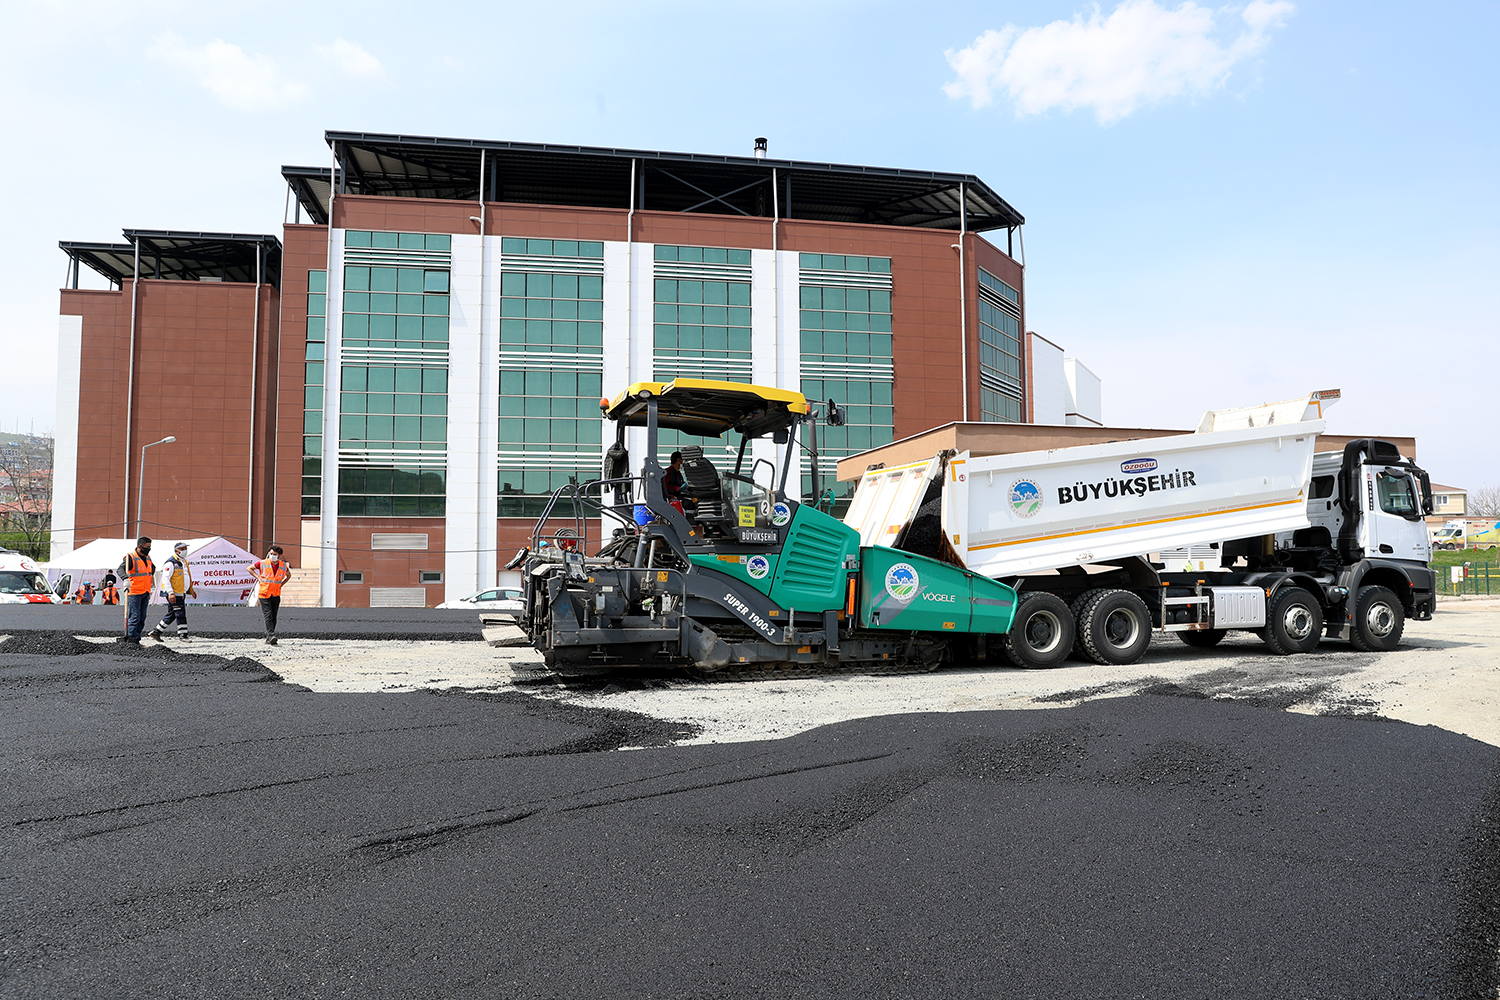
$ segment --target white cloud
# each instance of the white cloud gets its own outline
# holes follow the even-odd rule
[[[1104,17],[1096,4],[1086,21],[1082,14],[1039,27],[987,30],[965,48],[944,53],[957,78],[942,88],[952,99],[968,98],[976,109],[991,104],[997,91],[1004,91],[1019,115],[1040,114],[1052,109],[1092,108],[1099,123],[1109,123],[1166,98],[1203,95],[1223,86],[1235,64],[1265,48],[1273,29],[1283,26],[1296,7],[1286,0],[1252,0],[1238,15],[1244,25],[1231,40],[1223,37],[1235,31],[1231,14],[1187,2],[1170,11],[1151,0],[1125,0]]]
[[[382,78],[385,74],[384,68],[380,60],[357,43],[338,38],[331,46],[318,46],[319,55],[330,62],[344,75],[357,78]]]
[[[201,46],[189,46],[179,35],[169,33],[157,39],[151,51],[156,57],[189,73],[223,105],[237,110],[250,111],[272,110],[304,99],[310,94],[308,88],[300,82],[287,78],[275,62],[267,56],[246,54],[239,46],[218,39]]]

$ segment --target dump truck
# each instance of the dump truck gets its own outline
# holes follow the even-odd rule
[[[1254,629],[1277,654],[1311,650],[1324,635],[1347,636],[1357,648],[1393,649],[1408,618],[1430,617],[1434,595],[1421,522],[1403,511],[1431,506],[1428,479],[1384,441],[1357,441],[1334,459],[1332,487],[1314,486],[1314,442],[1335,391],[1270,406],[1211,412],[1193,435],[1003,456],[942,453],[903,467],[867,469],[842,520],[802,502],[786,489],[807,445],[815,444],[818,412],[800,393],[750,384],[684,379],[634,384],[600,406],[615,432],[601,479],[561,487],[549,499],[529,541],[507,567],[523,569],[523,609],[516,620],[549,669],[571,677],[632,668],[690,667],[702,671],[826,664],[931,670],[949,661],[1004,657],[1020,668],[1050,667],[1075,654],[1101,664],[1128,664],[1143,655],[1154,629],[1170,630],[1192,646],[1212,646],[1230,629]],[[709,438],[739,435],[734,461],[714,462],[701,446],[682,446],[682,482],[669,476],[658,452],[663,429]],[[1223,565],[1212,572],[1173,575],[1147,557],[1160,549],[1200,543],[1214,545]],[[645,428],[645,451],[633,473],[626,429]]]
[[[1336,389],[1293,400],[1206,413],[1195,433],[1008,455],[938,454],[914,464],[865,470],[846,517],[866,546],[888,546],[938,559],[1012,587],[1019,594],[1015,622],[1003,641],[1006,655],[1019,666],[1050,666],[1076,653],[1101,664],[1129,664],[1144,654],[1153,630],[1169,631],[1190,646],[1212,647],[1232,630],[1254,630],[1274,653],[1309,652],[1323,637],[1345,638],[1360,650],[1390,650],[1400,642],[1406,619],[1430,619],[1436,598],[1423,514],[1432,511],[1431,479],[1387,441],[1354,440],[1337,452],[1315,452],[1325,409],[1340,397]],[[1214,565],[1176,572],[1149,556],[1168,550],[1214,553]]]

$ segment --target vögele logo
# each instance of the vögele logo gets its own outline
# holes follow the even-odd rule
[[[770,567],[768,559],[762,555],[755,555],[748,560],[747,568],[747,572],[750,577],[757,580],[764,578],[769,572]]]
[[[1039,512],[1043,503],[1043,496],[1037,484],[1029,479],[1019,479],[1011,484],[1008,495],[1008,500],[1015,515],[1021,518],[1031,518]]]
[[[916,594],[920,586],[920,578],[916,569],[910,563],[900,562],[890,567],[885,577],[885,589],[892,598],[901,602],[909,602]]]

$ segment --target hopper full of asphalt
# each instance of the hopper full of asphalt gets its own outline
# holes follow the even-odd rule
[[[0,995],[91,997],[391,996],[408,997],[1035,997],[1494,998],[1500,821],[1497,749],[1444,731],[1382,720],[1310,717],[1203,699],[1136,696],[1053,710],[893,716],[833,724],[778,741],[676,747],[684,726],[627,712],[558,704],[520,694],[313,694],[212,657],[81,652],[52,636],[0,649],[0,804],[6,892],[0,894]]]

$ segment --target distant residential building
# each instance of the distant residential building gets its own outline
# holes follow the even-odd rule
[[[1447,486],[1434,483],[1432,486],[1434,505],[1432,518],[1455,518],[1467,516],[1467,491],[1462,488]]]

